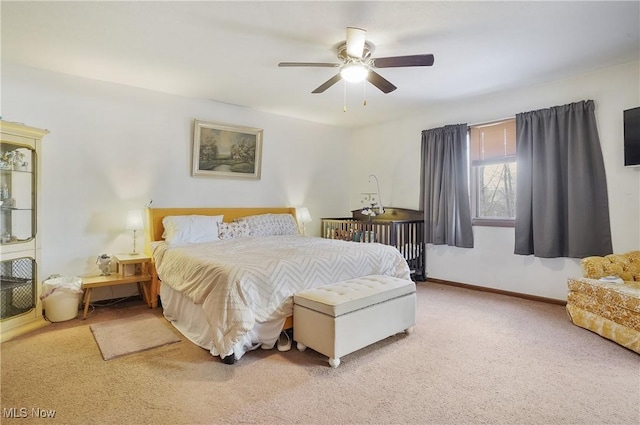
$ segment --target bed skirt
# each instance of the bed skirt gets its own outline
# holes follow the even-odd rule
[[[162,304],[164,317],[183,335],[193,343],[207,350],[214,356],[220,356],[213,344],[214,333],[207,320],[202,306],[194,303],[186,297],[165,284],[160,284],[160,296]],[[234,354],[236,359],[240,359],[246,352],[260,347],[267,349],[273,348],[287,319],[283,318],[255,324],[252,330],[243,337],[234,347]],[[225,353],[223,357],[229,354]]]

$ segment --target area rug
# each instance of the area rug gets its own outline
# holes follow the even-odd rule
[[[129,354],[140,352],[181,341],[175,334],[162,323],[162,319],[150,314],[142,314],[133,317],[107,321],[91,325],[90,328],[98,345],[104,360],[109,360]]]

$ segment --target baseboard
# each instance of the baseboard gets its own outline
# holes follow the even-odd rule
[[[452,286],[473,290],[492,293],[520,298],[535,301],[565,306],[567,301],[561,300],[514,292],[480,286],[433,278],[427,278],[426,282],[430,282]]]

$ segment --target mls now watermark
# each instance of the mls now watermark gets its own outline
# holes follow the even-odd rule
[[[55,410],[38,408],[14,407],[9,408],[2,408],[2,418],[16,418],[18,419],[23,418],[55,418],[56,412]]]

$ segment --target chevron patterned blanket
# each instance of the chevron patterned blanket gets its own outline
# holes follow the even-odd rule
[[[291,316],[293,310],[292,295],[305,289],[368,275],[386,275],[409,279],[411,274],[404,256],[394,247],[375,243],[359,243],[296,235],[283,236],[248,237],[172,247],[163,242],[154,242],[152,247],[157,273],[163,283],[178,291],[195,303],[201,305],[215,334],[213,344],[217,354],[228,355],[240,338],[252,329],[255,323]]]

